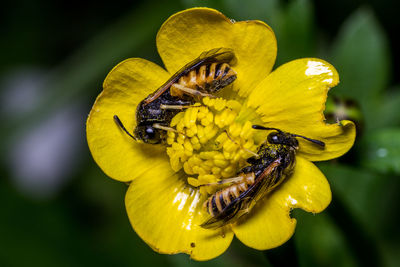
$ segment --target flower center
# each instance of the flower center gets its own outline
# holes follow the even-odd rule
[[[170,163],[173,170],[177,172],[182,169],[188,175],[187,182],[194,187],[199,187],[202,194],[212,194],[217,190],[218,186],[217,182],[224,178],[234,177],[239,169],[246,164],[246,159],[251,156],[250,151],[255,151],[257,147],[253,139],[252,123],[248,120],[243,124],[234,121],[241,109],[241,104],[234,100],[226,100],[222,98],[211,99],[206,96],[203,100],[203,105],[199,104],[184,111],[176,115],[172,120],[170,126],[176,129],[177,132],[169,131],[167,139],[167,153],[170,158]]]

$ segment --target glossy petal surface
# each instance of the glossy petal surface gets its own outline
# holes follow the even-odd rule
[[[235,90],[240,90],[239,93],[242,97],[248,95],[261,79],[261,77],[266,77],[271,70],[274,64],[276,56],[277,48],[275,35],[269,26],[263,22],[259,21],[249,21],[233,22],[216,10],[207,8],[195,8],[179,12],[170,17],[162,26],[157,36],[157,47],[160,55],[168,71],[173,74],[186,64],[196,58],[203,52],[215,48],[224,47],[233,49],[237,58],[237,64],[232,66],[238,74],[233,86]]]
[[[355,127],[353,123],[349,121],[344,121],[342,126],[335,124],[328,125],[324,121],[324,117],[323,112],[328,90],[339,82],[339,78],[337,72],[333,66],[323,60],[311,58],[306,58],[292,61],[283,65],[274,71],[258,85],[249,97],[248,103],[248,107],[254,108],[262,117],[263,125],[278,128],[285,131],[315,139],[325,142],[326,146],[323,150],[317,145],[299,138],[300,146],[299,154],[312,161],[326,160],[338,157],[348,151],[353,144],[355,137]]]
[[[138,103],[164,83],[169,78],[169,74],[158,65],[142,59],[134,58],[123,61],[110,72],[104,82],[102,93],[98,96],[87,121],[87,139],[93,158],[106,174],[114,179],[122,181],[129,181],[140,175],[148,169],[152,167],[148,162],[150,161],[154,164],[168,160],[164,152],[165,148],[158,146],[151,146],[135,141],[119,128],[112,117],[117,114],[127,129],[132,132],[135,125],[135,113]]]
[[[225,229],[211,230],[201,228],[199,225],[204,222],[205,218],[201,211],[204,199],[200,197],[200,193],[196,190],[189,188],[184,180],[179,178],[177,174],[172,171],[167,161],[166,161],[155,166],[132,182],[126,195],[126,207],[130,221],[134,229],[140,237],[156,251],[169,254],[182,253],[188,253],[193,259],[200,260],[206,260],[216,257],[224,252],[228,247],[233,237],[232,231]]]
[[[286,181],[278,188],[268,196],[260,200],[246,217],[242,217],[238,224],[233,226],[233,230],[237,237],[246,245],[261,250],[270,249],[278,246],[284,243],[293,235],[296,223],[296,220],[290,217],[290,211],[294,208],[300,208],[313,213],[320,212],[326,208],[331,200],[331,194],[330,187],[325,177],[315,165],[302,157],[297,157],[297,162],[292,176],[288,177]]]

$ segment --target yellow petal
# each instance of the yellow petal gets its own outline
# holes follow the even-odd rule
[[[159,66],[143,59],[133,58],[122,62],[111,71],[106,78],[103,85],[104,89],[98,97],[89,115],[87,122],[87,139],[90,150],[95,161],[107,175],[114,179],[122,181],[129,181],[140,175],[148,169],[152,167],[148,162],[150,160],[152,164],[156,164],[160,161],[168,160],[165,154],[165,148],[161,146],[142,144],[132,139],[124,132],[120,128],[113,120],[113,115],[118,115],[128,131],[132,132],[135,125],[135,113],[137,104],[164,83],[169,78],[169,74]]]
[[[353,145],[355,140],[356,132],[355,124],[351,121],[340,121],[340,125],[336,124],[329,125],[325,124],[317,124],[314,128],[312,134],[314,138],[325,142],[326,147],[322,150],[306,141],[300,141],[300,149],[298,155],[299,155],[311,161],[318,161],[327,160],[338,157],[342,155],[348,151]]]
[[[172,254],[179,253],[188,253],[193,259],[200,260],[206,260],[214,258],[221,254],[227,249],[233,238],[233,234],[231,230],[226,228],[214,230],[205,229],[198,226],[206,220],[202,207],[205,198],[200,196],[199,191],[192,188],[182,179],[175,173],[171,169],[168,162],[164,162],[155,166],[147,172],[133,181],[130,185],[125,199],[127,212],[132,226],[138,235],[151,247],[156,251],[160,253]]]
[[[173,74],[186,64],[199,56],[202,52],[221,47],[229,48],[233,49],[238,61],[233,67],[238,74],[237,79],[234,83],[234,90],[240,90],[239,93],[242,97],[248,95],[258,82],[270,72],[275,62],[277,48],[275,35],[270,27],[262,21],[250,21],[234,22],[232,21],[216,10],[208,8],[194,8],[179,12],[170,17],[162,26],[157,35],[157,47],[160,55],[168,71]]]
[[[238,224],[234,225],[232,228],[238,239],[248,246],[261,250],[277,247],[285,242],[291,237],[294,232],[296,224],[296,220],[290,217],[290,211],[294,208],[301,208],[309,212],[318,213],[325,209],[329,204],[331,200],[331,194],[330,187],[325,177],[314,164],[298,156],[293,175],[287,178],[285,182],[269,195],[259,201],[253,208],[248,216],[242,217]]]
[[[246,107],[256,109],[257,113],[262,114],[263,126],[275,127],[288,132],[305,136],[309,138],[320,140],[326,143],[325,149],[322,149],[317,145],[299,138],[300,144],[300,154],[306,158],[313,161],[331,159],[340,156],[349,150],[353,144],[355,137],[355,128],[353,123],[348,121],[343,122],[343,126],[335,124],[329,125],[324,122],[325,119],[323,113],[328,90],[339,82],[339,77],[337,72],[333,66],[323,60],[311,58],[295,60],[283,65],[274,71],[265,79],[256,88],[249,97]]]

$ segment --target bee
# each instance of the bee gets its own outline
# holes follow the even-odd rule
[[[275,130],[268,135],[266,142],[265,142],[258,147],[257,155],[250,158],[246,161],[250,164],[239,171],[237,177],[225,179],[215,183],[220,184],[231,183],[231,185],[218,191],[207,199],[204,203],[204,207],[212,217],[200,225],[204,228],[215,229],[233,222],[250,211],[256,202],[277,187],[288,177],[293,173],[295,162],[295,154],[299,147],[299,143],[296,137],[301,137],[323,148],[325,147],[325,143],[321,141],[312,139],[302,136],[285,132],[275,128],[269,128],[257,125],[253,125],[253,129],[266,130]]]
[[[236,61],[235,55],[231,49],[223,48],[217,48],[202,53],[199,57],[186,65],[177,72],[158,89],[138,104],[136,111],[136,120],[137,124],[133,135],[127,131],[123,124],[116,114],[114,119],[118,126],[123,130],[131,137],[136,140],[140,140],[146,143],[155,144],[161,143],[165,138],[166,131],[175,131],[169,125],[173,117],[183,109],[189,107],[198,101],[202,97],[208,96],[211,97],[221,89],[227,86],[236,80],[237,74],[231,67]]]

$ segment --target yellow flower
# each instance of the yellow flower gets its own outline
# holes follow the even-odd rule
[[[325,124],[323,113],[328,90],[339,82],[338,74],[332,65],[320,59],[308,58],[292,61],[271,72],[277,53],[276,39],[270,27],[261,21],[233,22],[217,11],[207,8],[194,8],[174,14],[162,26],[157,35],[157,47],[166,69],[140,58],[127,59],[116,66],[108,75],[103,85],[104,89],[98,97],[87,120],[87,140],[94,159],[106,174],[116,180],[130,183],[125,199],[127,212],[133,228],[142,239],[157,252],[170,254],[187,253],[195,260],[207,260],[218,256],[226,250],[235,236],[248,246],[261,250],[277,247],[287,241],[294,232],[296,220],[290,217],[290,211],[294,208],[300,208],[309,212],[317,213],[325,209],[331,200],[331,191],[326,178],[311,161],[327,160],[340,156],[349,150],[355,140],[355,126],[350,120],[331,125]],[[204,160],[193,159],[185,170],[182,161],[173,163],[174,153],[171,146],[146,144],[134,141],[115,124],[113,117],[116,113],[130,131],[135,128],[135,113],[138,103],[159,87],[184,65],[198,57],[202,52],[221,47],[233,49],[238,63],[233,67],[237,74],[237,79],[231,87],[222,89],[224,98],[236,99],[231,104],[237,108],[236,121],[239,130],[249,122],[279,129],[325,142],[325,149],[321,149],[306,140],[299,140],[300,146],[296,158],[294,173],[274,191],[259,201],[249,214],[240,218],[238,222],[218,229],[206,229],[200,226],[208,216],[202,206],[208,195],[195,186],[199,181],[187,174],[202,172],[200,168],[210,154],[203,154]],[[198,133],[191,133],[195,138],[192,144],[186,144],[185,150],[198,150],[201,137]],[[243,165],[243,160],[226,171],[225,177],[239,170]],[[248,146],[254,150],[262,139],[257,139]],[[173,144],[178,139],[170,134],[168,144]],[[222,157],[231,158],[237,154],[224,153]],[[216,135],[221,134],[221,130],[231,126],[223,124]],[[226,162],[220,161],[222,167],[227,168]],[[214,167],[214,173],[222,172]],[[171,157],[166,156],[168,148]],[[235,153],[241,153],[239,147]],[[199,168],[194,171],[197,162]],[[179,122],[174,122],[175,128]]]

